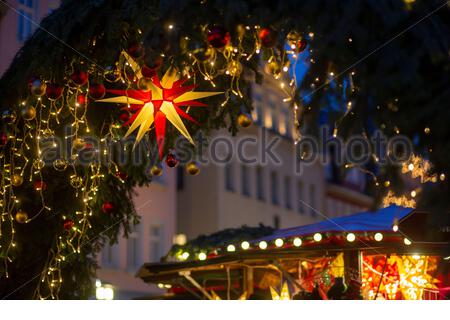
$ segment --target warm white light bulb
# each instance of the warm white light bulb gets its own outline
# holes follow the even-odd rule
[[[322,235],[319,233],[315,233],[313,237],[314,241],[319,242],[322,240]]]
[[[346,237],[346,238],[348,242],[352,242],[355,241],[356,237],[354,233],[348,233]]]
[[[404,244],[407,245],[411,245],[412,243],[409,239],[405,238],[404,239]]]
[[[293,241],[293,243],[295,247],[300,247],[302,244],[302,240],[299,238],[295,238]]]
[[[249,242],[245,241],[244,240],[241,244],[241,248],[244,250],[250,249],[249,248],[250,246]]]
[[[227,251],[230,252],[234,252],[236,249],[234,245],[231,244],[227,246]]]
[[[381,241],[383,238],[383,237],[382,233],[377,233],[374,235],[374,239],[377,241]]]
[[[279,238],[275,240],[275,243],[276,247],[282,247],[284,243],[283,239]]]
[[[259,248],[263,250],[264,250],[266,249],[268,245],[266,241],[261,241],[259,244]]]
[[[199,260],[204,261],[202,260],[206,260],[207,256],[204,252],[202,252],[198,254],[198,256]]]

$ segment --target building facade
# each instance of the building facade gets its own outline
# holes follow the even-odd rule
[[[61,0],[13,0],[6,3],[0,3],[0,76],[5,72],[17,52],[38,27],[41,20],[59,6]]]
[[[177,232],[184,234],[190,239],[202,234],[207,234],[227,228],[239,227],[244,225],[255,226],[262,224],[279,228],[292,227],[316,222],[331,217],[350,214],[368,209],[372,203],[372,198],[362,193],[365,185],[365,175],[355,169],[349,170],[343,183],[330,183],[328,164],[321,163],[319,158],[315,163],[306,164],[298,162],[293,136],[295,136],[292,112],[288,105],[283,101],[283,96],[278,88],[278,83],[268,75],[262,85],[253,85],[252,92],[254,107],[253,113],[254,125],[248,128],[243,128],[236,137],[231,138],[228,132],[223,131],[215,135],[215,140],[228,139],[232,141],[232,160],[221,163],[209,163],[203,167],[200,175],[194,177],[186,175],[182,170],[178,170],[178,184],[177,199],[178,205]],[[262,160],[270,157],[260,152],[273,140],[277,141],[274,151],[280,161]],[[217,150],[212,141],[208,156],[227,158],[230,147]],[[240,147],[245,139],[249,139],[246,147]],[[255,163],[250,163],[249,159],[258,159]],[[251,141],[257,142],[251,146]],[[246,156],[243,160],[242,153]]]

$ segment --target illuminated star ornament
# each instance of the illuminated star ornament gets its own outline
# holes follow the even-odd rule
[[[179,73],[177,69],[171,67],[166,72],[160,81],[157,75],[149,81],[150,91],[132,89],[128,90],[109,90],[107,91],[120,96],[98,100],[96,101],[101,102],[126,104],[130,106],[131,111],[136,111],[133,115],[124,125],[131,125],[124,137],[126,137],[139,128],[136,138],[136,144],[141,140],[147,131],[154,125],[160,158],[162,158],[163,154],[166,126],[166,120],[169,120],[174,127],[188,140],[194,145],[194,142],[183,122],[181,117],[198,124],[198,122],[179,107],[206,106],[206,104],[194,100],[220,94],[223,92],[196,92],[192,91],[197,85],[183,86],[187,79],[180,79]]]

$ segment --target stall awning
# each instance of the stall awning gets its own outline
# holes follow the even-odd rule
[[[279,238],[301,237],[310,235],[315,233],[338,232],[381,232],[392,231],[393,225],[395,221],[401,221],[415,210],[412,208],[406,208],[393,205],[376,211],[368,211],[360,213],[328,219],[318,223],[278,230],[271,235],[258,240],[270,241]]]

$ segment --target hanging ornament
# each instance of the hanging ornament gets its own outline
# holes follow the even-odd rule
[[[60,172],[64,171],[67,167],[68,164],[66,160],[62,159],[57,159],[53,161],[53,166],[56,171],[60,171]]]
[[[272,75],[276,76],[277,75],[281,72],[281,68],[278,62],[274,60],[265,65],[265,72]]]
[[[238,123],[241,127],[245,128],[250,126],[253,122],[253,121],[250,114],[245,113],[241,113],[238,117]]]
[[[87,95],[83,94],[81,94],[77,96],[77,102],[79,105],[80,106],[84,106],[86,105],[88,100]]]
[[[33,185],[35,190],[38,191],[45,191],[47,188],[47,186],[45,182],[40,180],[36,180],[38,181],[35,181]]]
[[[26,223],[28,219],[28,215],[27,212],[23,211],[24,210],[20,210],[16,213],[15,218],[16,222],[22,224]]]
[[[277,32],[270,28],[263,28],[259,31],[258,35],[261,42],[262,46],[267,48],[271,48],[274,46],[275,46],[277,39]]]
[[[103,213],[107,214],[111,214],[114,210],[115,209],[113,204],[110,202],[104,202],[102,205],[101,209]]]
[[[33,95],[39,97],[45,94],[47,85],[46,86],[45,82],[40,79],[35,79],[31,82],[30,86],[30,90]]]
[[[26,121],[30,121],[34,119],[36,116],[36,111],[35,107],[31,106],[27,106],[23,108],[21,112],[22,116]]]
[[[9,124],[13,124],[15,121],[17,117],[15,112],[10,110],[5,110],[4,112],[3,110],[2,116],[1,118],[3,122]]]
[[[105,86],[103,84],[97,83],[99,84],[94,84],[89,87],[89,95],[92,99],[96,100],[101,99],[105,96],[106,92]]]
[[[13,174],[11,178],[11,184],[16,187],[21,186],[23,182],[23,177],[21,175],[17,174]]]
[[[150,171],[150,172],[152,176],[161,176],[163,172],[162,168],[159,166],[153,165]]]
[[[82,177],[74,175],[70,178],[70,182],[71,186],[77,189],[81,187],[83,185],[83,181]]]
[[[190,162],[186,165],[186,172],[189,174],[194,176],[199,174],[200,172],[200,168],[196,162],[194,161]]]
[[[73,227],[74,225],[74,221],[71,219],[65,219],[63,222],[63,227],[66,231],[70,231]]]
[[[172,168],[177,167],[179,163],[179,161],[176,155],[175,154],[170,152],[170,153],[167,154],[165,161],[167,165],[168,166]]]
[[[179,107],[184,106],[207,106],[195,100],[219,94],[222,92],[194,92],[195,85],[186,86],[182,86],[186,79],[180,79],[179,72],[174,68],[169,68],[160,81],[156,75],[149,83],[151,87],[151,91],[133,90],[109,90],[110,93],[122,95],[121,96],[99,100],[98,102],[129,104],[131,109],[136,111],[128,122],[123,125],[131,125],[124,137],[129,136],[132,132],[139,128],[135,144],[139,142],[150,128],[152,124],[154,124],[159,153],[161,159],[163,158],[163,154],[166,126],[166,121],[169,120],[178,130],[181,134],[193,144],[194,142],[186,128],[181,118],[182,117],[197,124],[197,121]]]
[[[122,180],[126,180],[128,178],[128,174],[124,172],[118,171],[115,173],[116,177],[117,177]]]
[[[139,43],[137,42],[133,42],[129,47],[127,51],[128,51],[129,55],[135,59],[137,59],[143,56],[144,54],[144,47]]]
[[[208,32],[207,39],[210,45],[215,48],[222,48],[228,44],[229,44],[230,40],[230,35],[228,31],[224,28],[220,26],[214,26],[210,28]]]
[[[56,100],[58,99],[62,96],[64,88],[61,86],[55,83],[49,83],[47,86],[46,90],[46,94],[49,100]]]
[[[82,86],[86,84],[88,80],[88,76],[87,72],[79,70],[75,71],[74,72],[71,76],[71,80],[74,84],[78,86]]]
[[[305,40],[298,32],[290,32],[287,37],[287,40],[290,47],[294,52],[299,53],[303,52],[306,48],[307,44],[306,38]]]
[[[34,169],[39,170],[40,170],[45,166],[45,162],[41,159],[36,159],[33,161],[33,165],[32,165]]]
[[[8,142],[8,136],[4,131],[0,132],[0,147],[4,147]]]
[[[105,68],[104,77],[108,82],[116,82],[120,80],[120,70],[113,66],[108,66]]]
[[[86,145],[85,141],[81,138],[76,138],[73,142],[72,149],[73,147],[73,149],[78,151],[84,149]]]
[[[226,73],[234,77],[234,76],[238,76],[241,74],[242,70],[242,64],[238,61],[233,60],[228,63]]]

